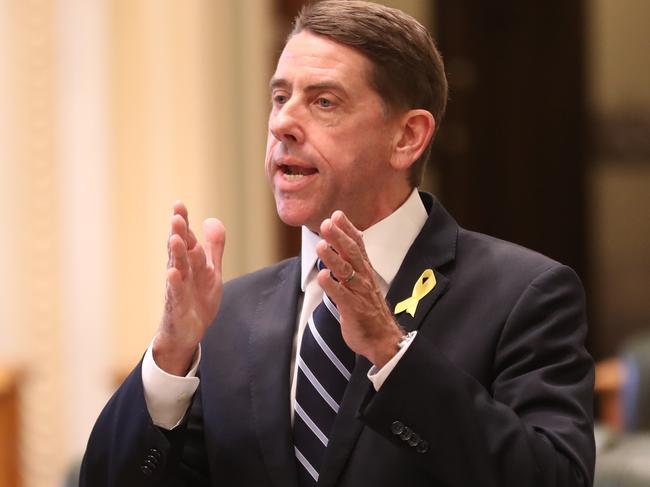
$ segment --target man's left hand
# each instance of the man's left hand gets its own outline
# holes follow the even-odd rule
[[[322,289],[336,304],[341,317],[342,336],[350,349],[364,356],[380,369],[398,352],[398,343],[404,333],[394,319],[387,305],[375,278],[375,272],[367,256],[362,238],[362,234],[350,221],[342,211],[338,210],[321,223],[320,235],[323,239],[316,245],[316,252],[327,268],[320,271],[318,275],[318,282]]]

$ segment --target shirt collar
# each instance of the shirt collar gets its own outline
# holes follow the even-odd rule
[[[307,282],[311,273],[315,268],[316,262],[318,257],[315,248],[316,244],[321,240],[320,236],[310,231],[306,226],[302,226],[301,251],[301,288],[303,292],[305,291]]]
[[[381,279],[389,286],[392,282],[408,250],[424,225],[428,216],[417,190],[413,189],[406,201],[394,212],[382,220],[367,229],[363,233],[363,239],[367,254],[372,266]],[[303,225],[302,230],[301,259],[301,287],[304,292],[311,273],[314,271],[317,258],[315,247],[321,238]]]

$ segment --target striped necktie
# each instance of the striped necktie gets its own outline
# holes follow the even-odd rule
[[[331,430],[354,366],[355,355],[346,345],[341,334],[339,313],[334,303],[324,293],[323,300],[316,308],[309,319],[304,331],[299,352],[293,434],[295,453],[298,461],[299,485],[303,487],[316,485]],[[318,264],[319,271],[325,267],[319,259]]]

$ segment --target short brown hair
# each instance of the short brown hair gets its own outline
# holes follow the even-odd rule
[[[359,50],[370,60],[373,66],[371,82],[383,100],[389,112],[421,108],[429,111],[435,119],[437,129],[444,114],[447,100],[447,83],[442,59],[428,31],[417,20],[401,11],[373,3],[354,0],[325,0],[305,5],[295,19],[294,27],[289,37],[305,30]],[[431,142],[411,168],[409,180],[414,187],[421,183],[431,151]]]

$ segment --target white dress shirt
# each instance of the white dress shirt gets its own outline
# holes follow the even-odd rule
[[[427,213],[415,188],[405,202],[393,213],[363,232],[363,240],[369,260],[375,271],[375,277],[382,293],[385,296],[407,252],[426,221]],[[189,373],[184,377],[175,376],[165,372],[155,364],[150,344],[143,360],[142,369],[143,388],[147,407],[154,424],[163,428],[172,429],[180,423],[200,382],[196,375],[201,353],[199,348]],[[299,305],[292,357],[291,398],[291,409],[292,419],[295,399],[296,377],[296,359],[304,330],[309,317],[322,299],[322,289],[318,286],[316,265],[317,257],[315,246],[321,238],[303,226],[302,231],[301,264],[301,289],[304,297]],[[380,388],[409,346],[415,335],[411,335],[410,339],[385,366],[379,369],[373,366],[368,373],[368,377],[376,391]]]

